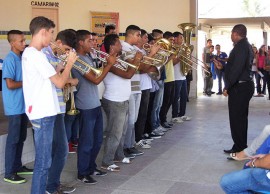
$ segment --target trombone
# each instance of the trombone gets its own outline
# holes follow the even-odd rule
[[[77,69],[79,71],[83,74],[88,73],[91,71],[98,77],[102,74],[103,70],[102,68],[98,69],[93,67],[89,64],[82,60],[78,58],[76,61],[80,64],[73,63],[73,68]],[[65,51],[64,51],[58,46],[55,43],[51,42],[50,44],[54,46],[60,53],[59,55],[54,55],[55,57],[64,62],[64,67],[67,62],[68,53],[67,55]]]
[[[196,70],[198,69],[194,67],[193,66],[192,64],[196,64],[194,65],[201,66],[202,68],[202,70],[210,75],[212,73],[208,71],[208,70],[203,66],[208,64],[206,64],[202,61],[195,57],[191,55],[191,52],[188,56],[190,56],[190,58],[186,55],[181,53],[181,52],[185,51],[184,50],[183,46],[177,46],[175,45],[173,46],[178,53],[177,54],[178,57],[183,58],[181,61],[182,62],[186,65],[187,65],[192,68]],[[198,62],[202,63],[203,64],[199,64]],[[191,64],[189,63],[193,63]]]
[[[117,60],[116,60],[118,63],[114,65],[115,67],[120,69],[124,71],[127,71],[127,67],[130,67],[134,69],[138,70],[139,66],[135,65],[132,64],[120,59],[121,58],[117,58]],[[92,50],[98,54],[97,57],[99,60],[105,63],[107,62],[106,58],[105,57],[109,57],[110,55],[108,53],[92,48]],[[99,55],[103,55],[104,57],[103,57]]]

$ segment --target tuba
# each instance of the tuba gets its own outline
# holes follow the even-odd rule
[[[190,44],[190,40],[192,33],[193,29],[197,26],[195,24],[191,23],[183,23],[178,25],[178,28],[182,29],[183,33],[184,43],[182,44],[180,48],[175,48],[175,49],[182,57],[182,61],[183,63],[181,65],[180,70],[182,73],[182,74],[186,76],[187,74],[191,69],[190,60],[189,60],[193,51],[194,47],[194,46]]]

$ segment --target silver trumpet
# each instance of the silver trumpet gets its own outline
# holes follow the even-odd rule
[[[118,57],[116,61],[118,62],[114,65],[117,69],[118,68],[124,71],[127,71],[127,68],[130,67],[135,69],[138,70],[138,66],[136,65],[134,65],[123,60],[119,58]],[[92,48],[93,51],[97,53],[97,58],[101,61],[105,63],[107,62],[105,57],[109,57],[110,55],[108,53]],[[103,58],[102,56],[103,54]]]
[[[89,73],[91,71],[98,77],[102,74],[103,70],[101,67],[100,69],[92,67],[91,65],[78,58],[76,61],[78,62],[78,64],[76,63],[73,64],[73,68],[77,69],[79,71],[84,74],[85,73]],[[49,43],[52,45],[58,50],[59,54],[55,55],[54,56],[60,60],[64,62],[64,66],[67,61],[68,54],[54,43],[53,42]]]

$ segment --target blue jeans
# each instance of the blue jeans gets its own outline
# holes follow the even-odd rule
[[[222,80],[224,80],[224,71],[216,69],[216,73],[218,80],[218,92],[221,93],[222,93],[223,90],[222,85]]]
[[[51,193],[55,192],[60,185],[60,177],[66,161],[68,153],[68,144],[66,136],[66,132],[65,128],[64,119],[65,114],[59,114],[56,116],[53,133],[52,152],[52,163],[48,173],[47,189],[45,189]]]
[[[95,161],[100,150],[102,144],[103,136],[103,120],[101,106],[91,109],[84,110],[80,109],[79,137],[77,156],[78,155],[77,167],[78,165],[78,175],[88,175],[93,173],[97,166]]]
[[[128,118],[127,127],[124,139],[124,148],[132,148],[136,142],[135,141],[135,122],[137,121],[139,110],[141,99],[141,93],[137,93],[135,94],[131,94],[130,97],[128,105]]]
[[[172,108],[172,118],[181,117],[185,115],[187,99],[187,81],[185,80],[176,80],[175,83],[175,94],[173,99]]]
[[[8,116],[9,125],[8,128],[8,133],[6,141],[5,154],[5,177],[7,178],[18,171],[19,171],[22,166],[22,162],[21,160],[24,142],[26,139],[27,134],[27,130],[28,118],[26,114],[20,114],[18,115],[12,115]]]
[[[256,191],[260,190],[269,191],[270,189],[270,180],[266,175],[266,169],[256,168],[249,168],[241,170],[232,172],[224,175],[221,179],[220,184],[225,193],[230,194],[247,194],[254,193],[251,191]]]
[[[65,123],[66,133],[68,142],[77,142],[78,138],[79,124],[79,114],[77,115],[71,115],[65,114],[65,120],[64,118]]]
[[[115,159],[117,160],[121,160],[125,157],[123,151],[123,147],[127,128],[128,112],[129,101],[120,102],[116,102],[108,100],[103,98],[102,101],[102,105],[107,117],[107,122],[106,133],[107,133],[104,144],[104,153],[102,163],[102,165],[106,165],[105,166],[114,164],[113,160]]]
[[[45,117],[40,119],[32,120],[31,121],[33,128],[34,132],[35,152],[35,158],[34,171],[32,179],[31,194],[44,194],[46,190],[47,176],[48,178],[48,171],[51,165],[51,156],[53,136],[53,132],[54,124],[56,116],[51,116],[49,117]]]
[[[153,130],[159,127],[160,125],[160,120],[159,115],[163,100],[164,86],[164,81],[162,80],[161,80],[157,81],[157,82],[159,86],[159,90],[156,91],[154,99],[153,107],[151,115],[151,119],[152,127]]]

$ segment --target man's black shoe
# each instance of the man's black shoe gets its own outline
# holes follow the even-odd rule
[[[7,182],[14,184],[19,184],[27,182],[26,181],[26,179],[22,177],[18,176],[16,173],[14,174],[9,177],[4,177],[4,181]]]
[[[107,172],[99,170],[100,169],[95,169],[93,173],[90,175],[99,176],[106,176],[107,174]]]
[[[215,94],[217,95],[222,95],[222,92],[218,92],[218,93]]]
[[[89,175],[78,175],[78,178],[77,179],[82,182],[86,184],[95,184],[98,182]]]
[[[232,149],[228,149],[230,150],[224,150],[223,149],[224,153],[230,154],[231,153],[235,153],[236,151]]]
[[[215,92],[211,91],[211,94],[215,94]]]
[[[167,123],[161,123],[161,126],[164,128],[173,128]]]
[[[20,167],[22,168],[16,173],[19,175],[32,175],[33,173],[33,169],[30,169],[25,166]]]

